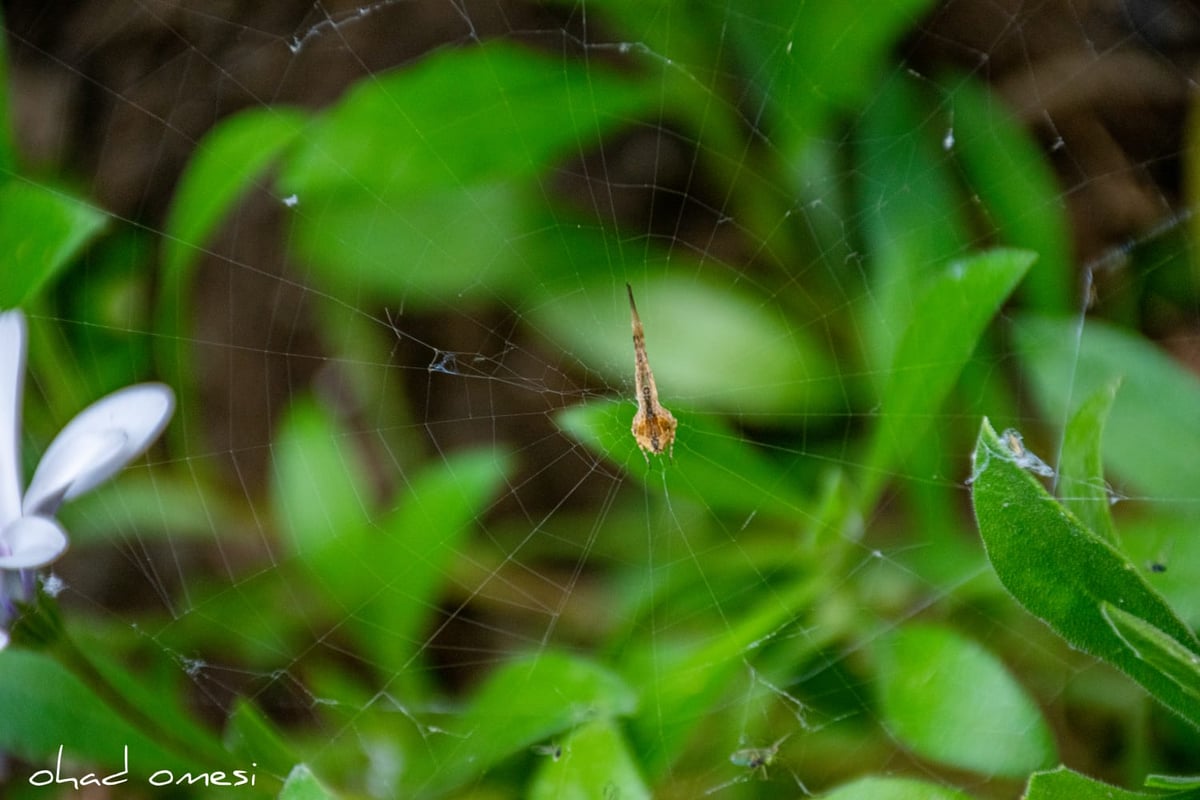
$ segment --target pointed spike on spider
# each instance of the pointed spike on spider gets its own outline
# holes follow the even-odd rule
[[[673,463],[673,446],[678,423],[671,413],[660,404],[655,380],[646,354],[644,332],[637,310],[631,285],[626,283],[630,306],[635,356],[635,385],[638,409],[632,421],[631,431],[648,465],[650,454],[660,455],[666,452]]]

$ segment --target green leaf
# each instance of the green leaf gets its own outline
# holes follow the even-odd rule
[[[1001,101],[971,79],[958,77],[951,93],[955,153],[966,174],[970,187],[982,201],[1003,244],[1032,251],[1038,255],[1038,262],[1027,278],[1023,291],[1035,307],[1050,312],[1065,311],[1075,307],[1074,272],[1066,210],[1061,190],[1041,148]]]
[[[58,515],[65,528],[70,531],[72,545],[125,538],[134,530],[141,541],[167,538],[178,543],[186,539],[203,539],[211,543],[214,534],[219,536],[236,529],[235,512],[226,498],[214,492],[207,492],[205,483],[197,482],[192,474],[155,472],[151,474],[146,471],[129,471],[117,479],[73,500],[62,508]]]
[[[502,760],[558,735],[582,722],[614,715],[627,715],[635,709],[636,693],[615,675],[591,661],[549,650],[506,664],[488,677],[456,720],[455,728],[462,735],[440,737],[432,742],[432,752],[422,748],[421,758],[412,760],[412,768],[403,778],[407,788],[403,796],[426,796],[435,785],[441,792],[459,786],[491,769]]]
[[[389,670],[405,670],[427,646],[423,630],[437,609],[442,587],[450,581],[456,560],[462,558],[462,545],[514,466],[506,453],[485,448],[454,453],[410,476],[407,489],[397,509],[376,523],[378,528],[333,544],[335,549],[344,549],[345,555],[326,549],[330,560],[337,559],[342,572],[335,578],[344,587],[356,587],[338,594],[343,606],[356,609],[351,628],[357,631],[377,663]]]
[[[280,154],[304,129],[307,119],[304,113],[281,106],[273,106],[268,109],[253,109],[226,118],[201,141],[180,179],[165,225],[163,263],[172,289],[164,289],[165,300],[180,300],[170,292],[183,290],[185,283],[183,275],[195,261],[221,221],[234,204]]]
[[[1195,699],[1200,700],[1200,656],[1153,625],[1106,602],[1102,604],[1101,611],[1113,630],[1125,643],[1134,656],[1143,660],[1166,678],[1175,682],[1181,690]]]
[[[1054,770],[1035,773],[1029,780],[1024,798],[1026,800],[1138,800],[1142,798],[1163,797],[1158,793],[1142,793],[1129,791],[1100,782],[1068,769],[1063,765]]]
[[[1119,386],[1115,383],[1099,389],[1083,401],[1067,423],[1059,466],[1059,492],[1065,506],[1093,531],[1112,544],[1119,544],[1110,513],[1110,496],[1104,479],[1101,444],[1104,428]]]
[[[597,144],[604,135],[657,108],[655,85],[571,58],[553,57],[497,39],[475,47],[445,49],[406,69],[364,80],[320,119],[284,167],[280,182],[284,192],[295,194],[309,211],[297,218],[295,243],[336,291],[351,293],[357,303],[366,289],[420,304],[432,296],[493,295],[528,283],[530,266],[540,269],[546,239],[558,238],[557,225],[546,220],[544,193],[533,180],[560,160]]]
[[[958,790],[934,783],[908,778],[865,777],[840,787],[832,792],[822,796],[826,800],[970,800],[970,796]]]
[[[1113,404],[1104,433],[1103,454],[1108,470],[1139,493],[1155,498],[1159,506],[1192,513],[1200,480],[1200,461],[1194,456],[1200,449],[1200,380],[1148,341],[1091,318],[1083,326],[1078,318],[1020,317],[1014,329],[1022,366],[1029,375],[1039,404],[1048,418],[1067,420],[1073,398],[1088,397],[1119,380],[1122,387]]]
[[[928,276],[965,250],[967,239],[964,204],[948,166],[942,140],[950,121],[934,113],[918,82],[904,71],[894,72],[865,111],[858,128],[856,171],[861,177],[858,195],[858,213],[867,239],[872,267],[872,291],[867,295],[858,318],[869,336],[870,362],[879,372],[892,361],[893,350],[914,313],[923,307],[916,302]]]
[[[978,644],[948,629],[925,625],[911,625],[879,641],[874,650],[879,661],[879,688],[883,721],[893,735],[922,756],[944,764],[989,775],[1019,777],[1054,762],[1057,757],[1052,735],[1036,704],[994,656]]]
[[[898,345],[881,396],[881,414],[872,444],[864,497],[872,499],[886,477],[894,472],[895,462],[903,462],[913,448],[920,444],[991,319],[1031,266],[1035,255],[1024,251],[994,250],[954,262],[933,277],[916,306],[930,311],[913,316]]]
[[[631,800],[649,800],[652,795],[638,771],[636,761],[630,751],[628,743],[611,719],[601,718],[586,723],[572,732],[562,745],[562,755],[558,758],[546,758],[536,773],[528,794],[529,800],[609,800],[614,797]]]
[[[225,119],[202,140],[181,177],[165,224],[163,267],[158,306],[159,356],[164,373],[179,395],[180,406],[187,407],[191,401],[192,379],[187,351],[191,340],[187,334],[191,276],[196,261],[223,218],[277,157],[303,130],[306,119],[302,113],[279,106],[246,111]]]
[[[354,452],[352,436],[340,427],[327,411],[309,397],[294,400],[280,424],[273,449],[272,507],[293,553],[306,554],[364,524],[371,514],[372,498],[363,495],[363,489],[371,484],[360,456]]]
[[[1200,776],[1181,776],[1152,774],[1147,776],[1144,782],[1145,787],[1150,788],[1168,789],[1176,791],[1187,790],[1200,790]]]
[[[174,752],[128,722],[73,674],[45,654],[12,648],[0,653],[0,747],[6,752],[37,763],[53,762],[61,745],[67,754],[117,770],[124,769],[124,747],[128,745],[130,774],[144,777],[162,768],[175,772],[206,771],[223,765],[199,763]]]
[[[557,159],[577,152],[582,142],[591,142],[648,109],[653,96],[638,81],[581,60],[553,56],[497,39],[469,48],[448,48],[431,55],[417,65],[360,82],[314,126],[284,170],[280,183],[306,203],[308,197],[355,188],[372,197],[393,198],[537,175]]]
[[[98,685],[112,690],[100,697],[107,703],[114,706],[125,719],[142,725],[143,731],[149,733],[152,725],[157,728],[157,741],[160,745],[171,746],[175,753],[186,759],[202,761],[208,770],[230,766],[229,754],[210,729],[190,717],[176,697],[177,683],[164,677],[163,665],[150,674],[159,678],[153,683],[146,674],[132,673],[122,664],[110,656],[98,637],[89,634],[89,638],[78,643],[72,642],[68,650],[84,654],[74,671],[75,676],[99,675],[91,689],[98,692]],[[178,656],[169,659],[164,653],[160,660],[169,662],[170,678],[178,678]],[[71,665],[65,658],[62,663]]]
[[[622,672],[641,688],[641,712],[630,721],[630,736],[648,774],[658,776],[668,772],[705,717],[696,710],[714,707],[738,670],[746,664],[746,653],[787,624],[794,622],[829,591],[829,584],[802,574],[790,583],[773,590],[758,603],[730,621],[722,633],[705,637],[700,640],[669,641],[664,637],[655,638],[644,647],[624,648]],[[812,640],[814,651],[821,643]]]
[[[102,230],[108,219],[102,212],[60,190],[19,179],[0,182],[0,309],[13,308],[27,303],[47,286]]]
[[[382,203],[379,197],[361,192],[358,187],[342,192],[305,194],[308,214],[296,223],[294,243],[320,271],[331,290],[354,297],[366,292],[386,297],[412,297],[419,308],[427,296],[456,296],[465,291],[475,294],[500,293],[527,271],[536,225],[530,221],[529,196],[511,182],[424,191]]]
[[[679,422],[672,460],[661,456],[652,458],[648,467],[629,428],[636,409],[633,402],[621,403],[600,399],[570,407],[555,416],[556,424],[567,434],[628,470],[629,474],[649,487],[661,490],[665,481],[668,492],[696,499],[712,510],[745,513],[753,510],[792,518],[809,503],[796,488],[792,474],[795,463],[771,461],[749,446],[717,418],[675,409],[671,410]]]
[[[295,475],[285,483],[305,494],[286,515],[293,530],[302,530],[307,543],[301,551],[303,576],[337,609],[353,612],[343,627],[358,637],[373,662],[400,681],[417,671],[410,663],[424,647],[422,628],[438,608],[439,593],[452,574],[452,564],[461,554],[461,545],[512,465],[505,454],[489,450],[467,451],[446,456],[444,460],[408,476],[406,488],[397,508],[380,518],[373,517],[356,491],[368,482],[364,479],[347,479],[338,472],[350,472],[338,445],[339,437],[318,420],[312,436],[296,436],[286,448],[276,448],[279,470]],[[279,491],[280,502],[288,505],[294,492]]]
[[[871,96],[875,90],[879,76],[887,72],[886,59],[904,32],[917,24],[933,0],[878,0],[869,4],[850,4],[836,0],[817,0],[800,4],[779,0],[752,4],[727,17],[739,54],[748,66],[744,74],[752,76],[762,97],[769,98],[775,115],[789,124],[789,140],[801,143],[821,130],[834,110],[851,109]]]
[[[1188,565],[1200,562],[1200,537],[1195,536],[1195,518],[1155,509],[1157,513],[1125,517],[1122,521],[1121,544],[1131,561],[1147,571],[1147,580],[1162,593],[1176,613],[1194,630],[1200,627],[1200,582],[1196,581]]]
[[[1033,475],[1024,470],[1015,455],[984,420],[975,451],[972,495],[976,518],[988,557],[1005,588],[1029,611],[1045,621],[1072,646],[1108,661],[1135,679],[1158,700],[1193,724],[1200,726],[1200,702],[1150,664],[1133,653],[1102,612],[1102,605],[1107,602],[1151,624],[1195,653],[1200,653],[1200,641],[1124,556],[1056,502]]]
[[[842,407],[844,392],[838,366],[829,359],[825,343],[817,341],[813,329],[791,325],[776,308],[736,288],[674,275],[634,283],[633,288],[646,335],[646,349],[664,406],[673,411],[673,397],[692,408],[773,417],[799,424],[804,415],[821,414]],[[623,287],[602,277],[581,290],[548,298],[531,314],[538,328],[567,351],[614,380],[632,381],[634,360],[629,309]]]
[[[337,796],[324,787],[317,779],[306,764],[297,764],[290,772],[278,796],[278,800],[336,800]]]
[[[224,738],[227,748],[245,763],[257,764],[257,769],[275,774],[283,774],[297,761],[290,746],[286,744],[267,718],[249,701],[239,698],[227,724]]]

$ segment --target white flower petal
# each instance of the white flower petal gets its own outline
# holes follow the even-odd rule
[[[85,430],[74,433],[68,442],[69,446],[51,447],[40,462],[23,500],[23,511],[25,515],[53,516],[65,498],[79,494],[76,487],[91,480],[95,474],[111,475],[127,463],[126,452],[127,436],[119,430],[112,430],[92,432]],[[61,433],[54,443],[63,439]]]
[[[0,548],[5,554],[0,556],[0,569],[35,569],[47,565],[59,557],[66,549],[68,541],[65,531],[52,519],[39,516],[26,516],[18,519],[0,531]]]
[[[9,636],[6,630],[0,629],[0,650],[4,650],[7,646],[9,641]]]
[[[82,411],[71,420],[51,443],[38,466],[25,497],[25,513],[46,513],[63,500],[72,499],[106,480],[147,449],[165,427],[174,409],[174,395],[167,386],[155,383],[133,385],[108,395]]]
[[[21,402],[25,367],[26,331],[24,316],[18,309],[0,313],[0,529],[19,517],[21,503],[20,442]]]

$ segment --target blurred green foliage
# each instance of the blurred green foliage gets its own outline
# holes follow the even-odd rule
[[[356,431],[319,390],[278,398],[266,510],[198,465],[203,431],[177,422],[161,459],[63,515],[80,548],[126,537],[254,554],[179,575],[182,613],[69,614],[63,643],[0,653],[0,746],[35,764],[51,763],[60,744],[76,759],[114,769],[126,744],[139,780],[156,769],[258,769],[254,792],[295,799],[355,796],[592,798],[793,796],[810,788],[832,798],[991,797],[1092,797],[1120,791],[1064,769],[1045,771],[1088,740],[1042,706],[1065,705],[1119,724],[1129,742],[1105,776],[1136,784],[1181,751],[1197,766],[1199,582],[1142,566],[1191,552],[1200,476],[1200,386],[1138,331],[1079,317],[1064,207],[1044,156],[973,77],[916,78],[891,56],[929,1],[761,3],[737,11],[686,2],[609,0],[588,5],[629,43],[582,59],[500,40],[436,51],[408,66],[369,77],[321,112],[267,105],[227,118],[196,148],[161,235],[161,259],[127,230],[100,237],[107,217],[55,184],[23,174],[6,135],[0,137],[1,306],[26,306],[33,320],[32,368],[47,403],[29,414],[33,449],[73,407],[139,369],[171,381],[186,412],[201,403],[193,303],[198,260],[248,190],[265,188],[289,210],[288,248],[377,428]],[[501,376],[532,393],[571,447],[626,481],[601,503],[565,501],[541,518],[522,508],[515,486],[544,469],[525,440],[443,447],[388,380],[389,326],[361,323],[383,306],[409,315],[507,308],[556,369],[627,387],[633,364],[623,283],[636,289],[663,401],[681,421],[673,461],[644,462],[629,433],[630,397],[589,391],[568,404],[530,375]],[[643,128],[682,140],[747,256],[743,264],[596,208],[564,188],[618,137]],[[1031,447],[1062,440],[1060,500],[1029,472],[1031,453],[984,422],[975,448],[972,496],[986,555],[970,535],[964,479],[979,413],[1030,429]],[[1082,678],[1079,697],[1062,688],[1091,664],[1071,648],[1111,662],[1186,722],[1173,731],[1141,697],[1121,704]],[[478,632],[467,688],[449,685],[436,638],[455,619]],[[250,680],[207,696],[222,718],[198,725],[180,709],[205,683],[208,664]],[[115,336],[114,296],[140,307],[145,336]],[[69,269],[87,247],[111,268],[112,277],[73,282]],[[1106,475],[1150,501],[1114,520]],[[428,380],[497,379],[447,360]],[[734,764],[729,754],[775,742],[771,764]],[[302,711],[289,717],[271,697],[284,684]],[[93,322],[70,334],[56,331],[59,318]],[[396,458],[381,467],[373,436]]]

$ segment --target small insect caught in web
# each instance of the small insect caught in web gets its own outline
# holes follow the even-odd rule
[[[730,762],[737,766],[745,767],[753,772],[757,771],[764,780],[767,776],[767,767],[771,765],[778,753],[780,746],[789,738],[790,734],[779,739],[768,747],[748,748],[739,749],[730,755]]]
[[[635,353],[635,382],[638,410],[633,419],[631,429],[633,435],[647,462],[650,454],[661,455],[665,451],[673,462],[673,446],[678,423],[671,413],[659,403],[657,388],[646,354],[643,327],[638,314],[631,286],[627,282],[627,289],[632,319],[633,340]]]
[[[536,745],[531,748],[532,752],[538,755],[549,757],[552,761],[557,762],[563,757],[563,749],[561,745],[552,742],[548,744]]]
[[[1026,470],[1045,477],[1053,477],[1055,473],[1054,469],[1026,447],[1020,433],[1014,429],[1008,428],[1001,435],[1011,454],[1013,462],[1019,467]]]
[[[746,772],[706,791],[705,796],[713,795],[735,785],[749,781],[756,777],[762,780],[768,780],[767,768],[774,763],[781,745],[792,735],[787,734],[766,747],[752,747],[740,749],[730,754],[729,761],[736,766],[746,768]],[[798,787],[805,796],[812,797],[811,793],[795,773],[790,774]]]

